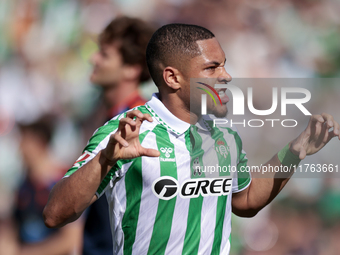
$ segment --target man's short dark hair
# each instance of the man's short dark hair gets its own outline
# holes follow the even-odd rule
[[[39,137],[40,141],[42,141],[45,145],[49,145],[51,142],[53,136],[55,121],[55,116],[51,115],[44,115],[39,119],[34,122],[27,124],[19,124],[19,129],[21,133],[23,133],[27,132],[32,133]]]
[[[213,33],[207,29],[203,27],[195,25],[174,23],[163,26],[156,31],[151,38],[150,42],[148,44],[146,54],[146,59],[151,76],[157,86],[162,82],[162,73],[160,69],[160,65],[169,66],[174,66],[187,57],[194,57],[201,54],[196,41],[210,39],[215,37]]]
[[[147,44],[155,30],[152,26],[140,19],[135,18],[131,18],[123,16],[115,19],[106,27],[99,37],[99,43],[103,44],[107,44],[118,43],[119,50],[122,56],[123,62],[126,64],[134,65],[137,64],[141,65],[142,71],[140,77],[140,82],[147,81],[150,77],[145,58],[145,53]]]

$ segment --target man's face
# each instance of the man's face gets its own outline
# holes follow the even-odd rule
[[[210,39],[197,41],[201,54],[193,58],[189,61],[188,69],[185,71],[186,81],[189,79],[190,89],[190,111],[200,114],[201,108],[201,95],[206,94],[203,89],[210,91],[216,101],[216,105],[211,97],[207,95],[207,114],[213,114],[217,117],[225,117],[227,113],[227,108],[226,104],[229,100],[228,96],[224,93],[227,89],[216,89],[216,90],[220,97],[222,104],[214,93],[209,87],[198,83],[195,81],[200,81],[214,88],[214,84],[230,82],[232,78],[226,71],[224,67],[226,59],[223,51],[219,43],[215,37]],[[190,78],[200,78],[196,80],[190,84]],[[197,87],[203,88],[199,90]]]
[[[92,55],[91,60],[92,65],[93,63],[93,71],[90,77],[91,82],[102,87],[106,87],[118,84],[122,78],[122,70],[124,63],[121,54],[118,49],[118,47],[114,44],[101,44],[98,51]]]

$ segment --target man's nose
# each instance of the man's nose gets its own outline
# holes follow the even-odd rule
[[[93,65],[95,65],[97,62],[99,58],[99,52],[96,52],[92,54],[90,58],[90,63]]]
[[[223,72],[221,74],[218,78],[218,82],[223,83],[227,83],[231,81],[232,79],[231,75],[224,69],[226,68],[223,68]]]

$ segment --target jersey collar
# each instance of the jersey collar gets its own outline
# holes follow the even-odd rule
[[[159,123],[163,125],[169,130],[173,132],[178,135],[182,135],[185,131],[189,129],[190,125],[190,124],[183,121],[178,118],[169,111],[159,99],[159,93],[154,93],[152,96],[151,100],[146,103],[145,105],[152,115]]]
[[[197,127],[202,130],[207,131],[211,131],[211,127],[209,125],[207,121],[212,120],[209,115],[207,119],[206,118],[202,116],[196,124]]]

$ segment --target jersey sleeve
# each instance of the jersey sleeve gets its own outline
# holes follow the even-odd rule
[[[117,116],[109,121],[103,126],[99,128],[95,131],[93,135],[90,139],[82,154],[76,161],[73,165],[66,173],[64,176],[65,179],[85,165],[95,157],[98,153],[100,151],[106,147],[108,143],[110,136],[115,133],[117,129],[119,124],[119,120],[127,114],[122,114]],[[119,170],[121,166],[121,162],[117,162],[117,163],[109,172],[103,180],[100,185],[96,193],[99,198],[105,191],[111,179],[117,178],[119,174],[117,170]]]
[[[239,192],[247,188],[250,184],[251,180],[251,176],[249,172],[247,170],[247,165],[248,159],[247,159],[245,151],[241,149],[238,154],[239,156],[237,167],[237,175],[234,179],[233,177],[232,192],[234,193]]]

